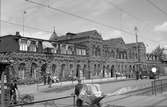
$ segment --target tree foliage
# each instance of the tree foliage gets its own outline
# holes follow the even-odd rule
[[[156,55],[160,57],[163,55],[164,48],[162,48],[159,46],[157,46],[152,52],[151,54]]]
[[[159,46],[157,46],[152,52],[151,54],[158,56],[161,61],[164,61],[165,56],[164,58],[165,55],[164,52],[164,48],[162,48]]]

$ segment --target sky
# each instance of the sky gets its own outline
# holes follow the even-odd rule
[[[124,39],[125,43],[129,43],[136,42],[134,27],[136,26],[138,28],[137,33],[139,42],[144,42],[146,47],[147,52],[150,52],[158,46],[165,47],[167,46],[167,0],[106,0],[28,0],[35,2],[34,3],[23,0],[1,0],[1,25],[0,29],[1,29],[0,35],[2,36],[10,34],[15,34],[16,31],[19,31],[22,36],[29,37],[45,39],[49,39],[50,36],[55,28],[56,33],[60,36],[68,32],[77,33],[92,30],[97,30],[102,36],[104,40],[114,38],[121,37]],[[36,3],[39,3],[49,7],[47,7],[35,4]],[[158,8],[152,5],[149,1],[155,4]]]

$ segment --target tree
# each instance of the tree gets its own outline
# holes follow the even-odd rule
[[[157,56],[161,59],[159,60],[162,60],[162,58],[164,55],[163,50],[164,52],[164,48],[161,48],[160,45],[158,46],[150,53]]]

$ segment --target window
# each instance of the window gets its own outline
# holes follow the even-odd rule
[[[84,49],[82,49],[82,55],[86,55],[86,50]]]
[[[28,49],[28,44],[26,39],[19,39],[19,43],[20,51],[27,51]]]
[[[30,41],[29,50],[29,51],[34,52],[38,51],[37,50],[36,41]]]
[[[78,55],[82,55],[81,49],[76,49],[77,56]]]
[[[76,54],[79,55],[86,55],[86,50],[84,49],[76,49]]]
[[[66,45],[65,44],[61,44],[60,46],[61,54],[66,54]]]

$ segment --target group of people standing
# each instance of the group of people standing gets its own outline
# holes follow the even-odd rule
[[[57,76],[52,76],[52,75],[48,73],[48,74],[43,75],[43,79],[44,85],[49,85],[56,82],[59,82],[59,78],[58,80]]]

